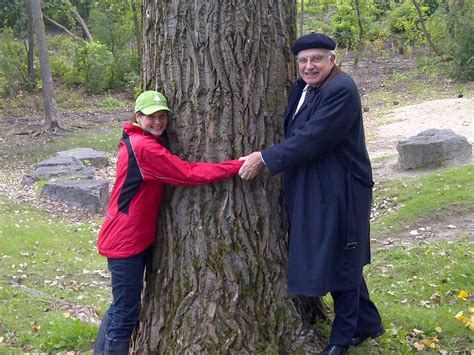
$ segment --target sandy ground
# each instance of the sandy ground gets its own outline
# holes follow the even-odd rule
[[[375,137],[368,142],[368,148],[371,158],[375,158],[390,155],[396,154],[396,145],[398,141],[406,139],[428,129],[434,128],[439,129],[451,129],[456,133],[466,137],[470,143],[474,143],[474,98],[457,98],[455,99],[443,99],[430,101],[426,101],[421,103],[397,108],[391,113],[377,119],[381,124],[378,125]]]

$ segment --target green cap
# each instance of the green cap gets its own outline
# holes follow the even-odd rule
[[[135,103],[135,112],[141,112],[146,115],[150,115],[158,111],[166,110],[171,111],[168,107],[166,99],[164,95],[159,92],[155,91],[145,91],[138,96]]]

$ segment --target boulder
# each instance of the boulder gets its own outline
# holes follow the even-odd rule
[[[44,185],[41,191],[41,195],[47,198],[80,208],[84,208],[94,212],[103,212],[109,197],[109,193],[108,182],[97,180],[87,180],[78,180],[50,181]]]
[[[424,167],[434,167],[442,165],[448,161],[457,162],[462,162],[468,160],[472,157],[472,147],[465,137],[457,134],[449,129],[430,129],[421,132],[417,135],[409,138],[406,140],[398,142],[396,149],[399,155],[399,163],[401,168],[406,170]]]
[[[65,151],[61,151],[57,153],[57,156],[62,157],[73,157],[79,159],[86,166],[92,166],[98,168],[100,168],[108,165],[108,158],[105,152],[99,151],[89,148],[76,148]]]
[[[95,175],[95,169],[91,167],[87,167],[78,159],[74,157],[62,156],[57,156],[42,161],[38,163],[34,171],[30,174],[23,177],[22,183],[28,185],[34,184],[38,180],[49,180],[57,178],[69,178],[73,179],[77,178],[88,179],[92,179]]]

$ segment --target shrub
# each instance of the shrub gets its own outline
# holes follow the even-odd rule
[[[464,11],[460,10],[456,11],[459,16],[450,16],[450,21],[453,21],[454,33],[454,40],[451,47],[457,65],[456,76],[457,76],[465,80],[474,80],[474,43],[473,39],[474,27],[474,5],[466,3]]]
[[[27,55],[25,47],[20,42],[15,40],[11,29],[6,29],[0,32],[0,76],[3,76],[4,80],[2,80],[3,84],[0,88],[6,95],[12,95],[19,91],[27,82],[28,75],[27,62],[25,59]]]
[[[74,59],[74,70],[81,79],[87,90],[93,93],[99,93],[109,88],[111,83],[112,75],[113,55],[104,45],[96,42],[90,42],[82,45],[78,50]]]

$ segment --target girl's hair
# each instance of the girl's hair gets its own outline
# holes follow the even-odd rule
[[[133,123],[137,123],[137,118],[136,120],[137,115],[145,115],[140,111],[137,112],[133,114],[133,115],[129,117],[129,122]]]

